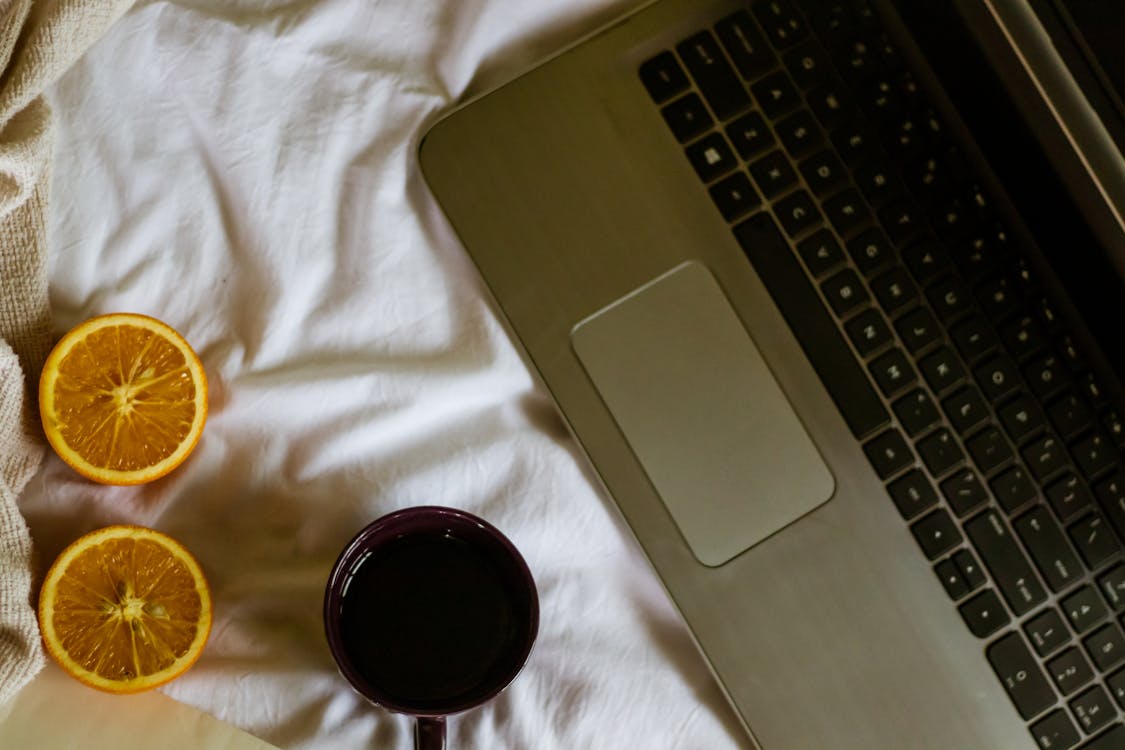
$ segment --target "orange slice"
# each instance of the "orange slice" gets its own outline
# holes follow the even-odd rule
[[[67,333],[48,356],[40,378],[39,403],[44,432],[56,453],[77,472],[99,483],[128,485],[153,481],[173,470],[185,460],[199,440],[207,416],[207,382],[202,363],[182,336],[166,324],[148,316],[130,313],[116,313],[88,319]]]
[[[83,536],[66,548],[53,563],[41,587],[37,615],[46,649],[68,674],[89,685],[113,693],[134,693],[162,685],[184,673],[200,656],[210,631],[212,619],[211,593],[199,564],[181,544],[160,532],[136,526],[119,525],[106,527]]]

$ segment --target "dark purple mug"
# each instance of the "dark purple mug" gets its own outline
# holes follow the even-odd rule
[[[505,688],[525,664],[538,630],[538,599],[534,580],[523,558],[509,540],[489,523],[465,511],[426,505],[384,515],[360,531],[343,550],[329,575],[324,602],[324,621],[329,647],[341,673],[363,697],[387,709],[416,717],[416,749],[441,750],[445,745],[445,717],[483,704]]]

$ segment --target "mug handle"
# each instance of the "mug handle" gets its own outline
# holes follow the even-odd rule
[[[415,729],[415,750],[445,750],[445,717],[439,716],[437,717],[417,717]]]

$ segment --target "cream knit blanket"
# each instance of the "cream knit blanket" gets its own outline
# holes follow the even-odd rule
[[[44,451],[33,405],[34,386],[51,342],[51,320],[47,291],[46,207],[52,145],[50,110],[43,93],[128,6],[132,0],[0,0],[0,263],[0,705],[10,699],[41,667],[43,659],[31,597],[31,538],[16,505],[17,497],[38,467]]]

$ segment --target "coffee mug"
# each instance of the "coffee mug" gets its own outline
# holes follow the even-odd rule
[[[391,711],[414,716],[416,750],[441,750],[445,745],[445,717],[482,705],[505,688],[525,664],[538,630],[538,597],[532,574],[514,545],[492,525],[469,513],[447,507],[427,506],[404,509],[381,517],[360,531],[343,550],[329,575],[324,602],[324,622],[329,647],[341,673],[364,698]]]

